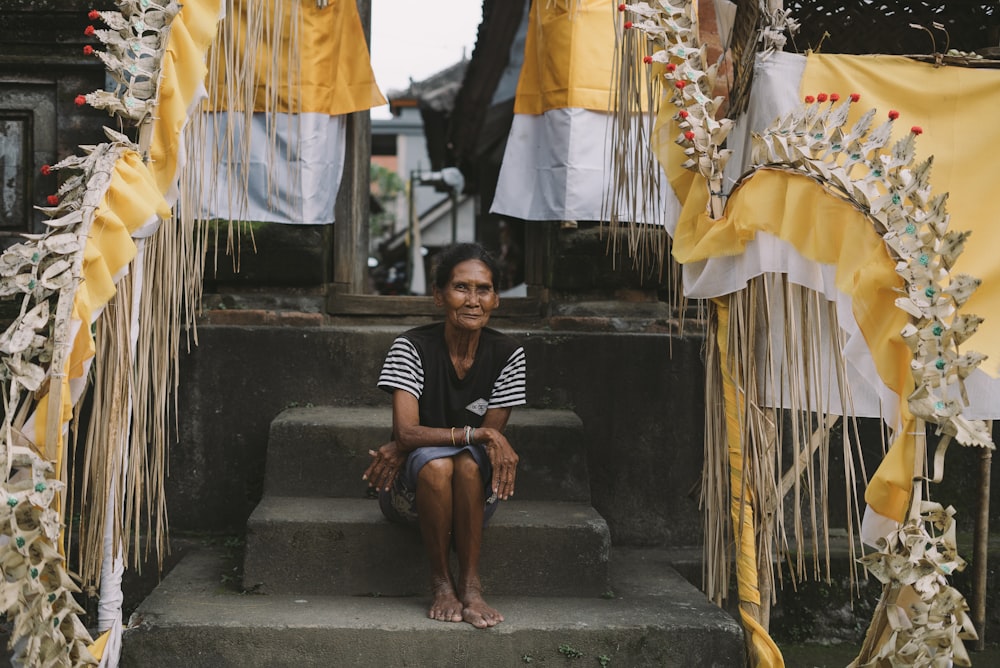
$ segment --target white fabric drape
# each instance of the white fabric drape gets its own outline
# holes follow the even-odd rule
[[[602,205],[610,183],[612,115],[578,108],[559,108],[537,115],[515,114],[507,142],[491,213],[532,221],[598,221],[607,218]],[[663,224],[667,221],[675,221],[681,208],[665,177],[661,172],[662,186],[658,219],[629,220],[638,223]]]
[[[206,136],[200,175],[202,199],[199,219],[212,218],[294,224],[329,224],[334,222],[334,205],[344,166],[346,129],[346,117],[314,113],[253,113],[248,134],[244,134],[245,116],[216,111],[203,118]],[[229,125],[233,137],[249,136],[246,162],[241,156],[240,148],[228,145]]]

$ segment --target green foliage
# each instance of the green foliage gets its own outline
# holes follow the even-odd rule
[[[398,174],[378,164],[370,163],[370,187],[372,195],[383,208],[382,213],[372,213],[369,220],[370,232],[373,239],[380,237],[387,231],[391,230],[396,217],[396,200],[398,195],[404,192],[405,184]]]
[[[558,649],[559,653],[567,658],[574,659],[582,657],[584,655],[582,651],[578,650],[567,644],[561,644]]]

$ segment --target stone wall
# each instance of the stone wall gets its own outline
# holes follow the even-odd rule
[[[105,70],[97,56],[83,54],[83,46],[97,42],[83,33],[91,22],[86,15],[91,8],[113,8],[114,4],[103,0],[96,2],[80,0],[5,0],[0,16],[0,123],[6,130],[0,134],[0,151],[3,155],[3,200],[7,204],[0,236],[39,229],[42,218],[32,207],[46,205],[46,197],[58,189],[57,174],[42,175],[39,168],[80,152],[78,146],[104,141],[102,126],[110,120],[104,113],[86,106],[78,107],[74,101],[77,95],[105,88]]]

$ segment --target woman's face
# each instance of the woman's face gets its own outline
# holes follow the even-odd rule
[[[434,301],[437,306],[443,306],[445,310],[445,319],[448,326],[465,331],[472,331],[481,329],[487,325],[491,313],[499,304],[499,296],[493,288],[492,274],[486,264],[479,260],[466,260],[456,265],[446,286],[441,290],[434,288]]]

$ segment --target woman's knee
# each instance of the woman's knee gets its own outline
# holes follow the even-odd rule
[[[479,466],[475,459],[466,452],[464,452],[455,457],[454,466],[454,477],[460,477],[464,479],[473,479],[478,481],[480,476],[480,471]]]
[[[450,486],[454,473],[455,467],[451,458],[439,458],[427,462],[420,470],[418,474],[418,485],[427,488],[445,488]]]

